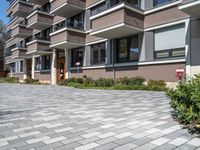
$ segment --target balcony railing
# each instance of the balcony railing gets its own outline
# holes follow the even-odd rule
[[[52,32],[55,32],[61,29],[65,28],[69,28],[73,29],[82,30],[83,32],[84,28],[84,23],[82,22],[77,21],[73,21],[69,19],[67,19],[53,26],[53,28]]]
[[[36,11],[38,11],[46,13],[50,13],[51,7],[50,9],[50,5],[49,5],[45,7],[39,7],[35,9],[31,12],[31,14]]]
[[[110,0],[108,1],[103,3],[93,8],[92,7],[91,16],[92,16],[96,15],[102,12],[112,8],[121,4],[124,3],[130,6],[131,7],[138,9],[141,9],[141,5],[138,0],[133,1],[135,0]]]
[[[39,40],[50,41],[50,37],[40,36],[33,36],[32,41],[37,40]]]

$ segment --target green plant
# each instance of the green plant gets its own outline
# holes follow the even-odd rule
[[[109,87],[114,86],[114,80],[112,79],[98,78],[100,79],[95,80],[95,86],[100,87]]]
[[[143,85],[145,81],[146,80],[142,77],[137,76],[137,77],[128,78],[128,77],[121,78],[116,81],[116,84],[121,85],[129,85],[130,86]]]
[[[0,78],[0,83],[18,83],[18,80],[14,77],[8,77],[4,78]]]
[[[41,84],[38,79],[34,79],[28,78],[29,79],[25,79],[24,82],[26,84]]]
[[[166,90],[167,86],[165,82],[166,81],[161,80],[155,81],[157,80],[149,80],[147,83],[147,87],[149,90],[158,91],[162,91]]]
[[[68,79],[66,79],[58,81],[58,85],[65,86],[67,86],[69,82],[68,83]]]
[[[176,89],[168,89],[166,93],[169,98],[171,99],[170,103],[172,107],[174,110],[174,114],[177,119],[181,122],[182,122],[186,124],[200,124],[200,76],[197,75],[196,77],[188,81],[189,82],[183,81],[180,83],[179,84]]]
[[[87,86],[95,86],[94,80],[93,79],[89,77],[85,77],[84,80],[84,85]]]

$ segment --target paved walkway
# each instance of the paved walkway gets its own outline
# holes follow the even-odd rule
[[[41,150],[45,149],[66,150],[70,149],[77,150],[86,150],[90,149],[97,150],[107,150],[111,149],[118,150],[148,150],[152,149],[159,150],[168,150],[172,149],[181,150],[200,150],[200,139],[194,135],[190,135],[187,130],[182,128],[179,124],[172,119],[170,115],[169,100],[165,97],[164,93],[157,92],[133,91],[113,91],[91,90],[82,90],[63,87],[51,86],[0,84],[0,149],[4,150],[9,149],[25,150],[32,149]]]

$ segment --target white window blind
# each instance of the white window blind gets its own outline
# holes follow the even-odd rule
[[[179,48],[185,47],[185,26],[184,24],[181,24],[177,25],[161,29],[157,30],[156,29],[154,35],[155,41],[155,51],[166,50],[174,49]]]

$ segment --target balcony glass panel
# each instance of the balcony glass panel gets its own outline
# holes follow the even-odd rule
[[[92,16],[102,12],[116,6],[121,4],[124,3],[125,3],[130,6],[133,7],[141,9],[141,0],[107,0],[107,1],[100,4],[96,6],[91,9],[91,14]]]

